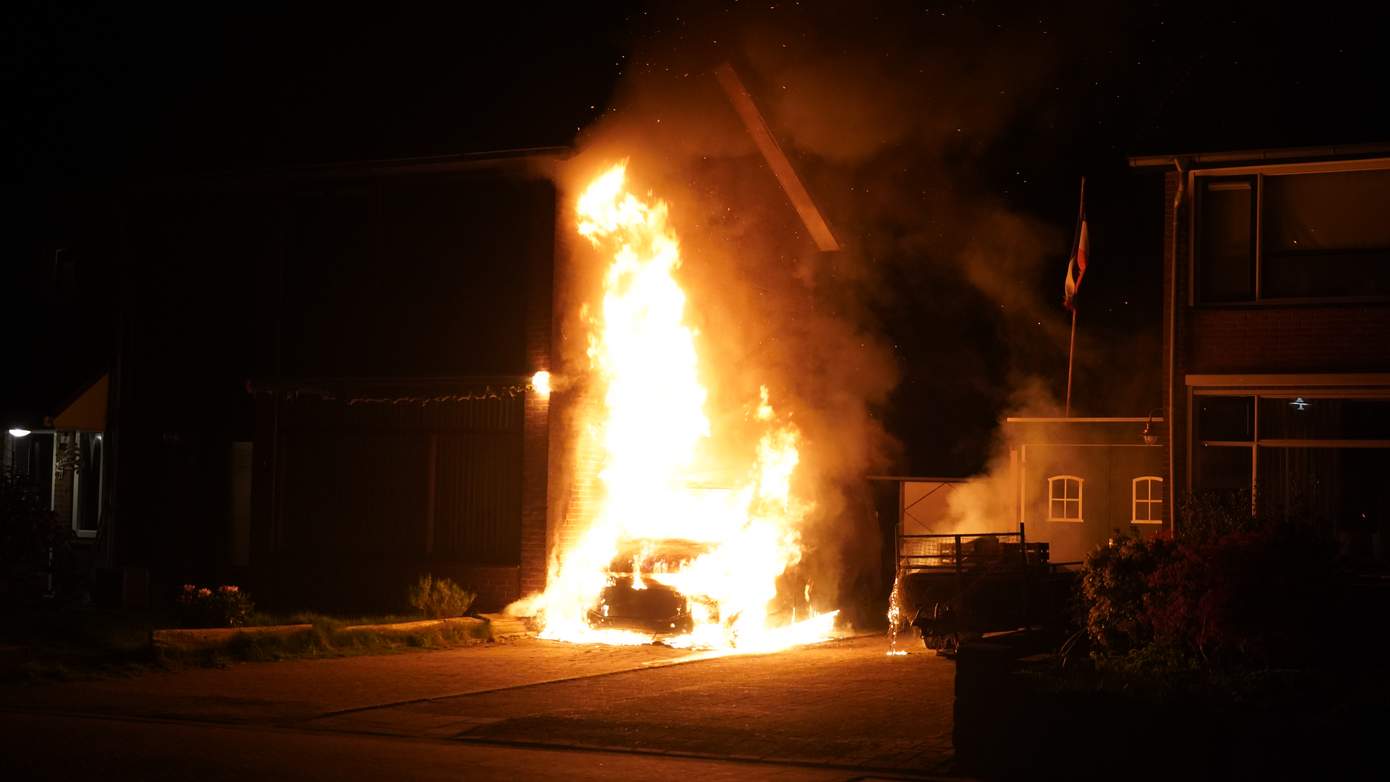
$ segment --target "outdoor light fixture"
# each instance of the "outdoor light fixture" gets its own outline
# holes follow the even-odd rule
[[[539,370],[531,377],[530,387],[543,399],[548,398],[551,392],[550,373],[545,370]]]
[[[27,436],[32,433],[30,430],[20,427],[13,427],[8,430],[9,435],[16,438],[22,438]]]
[[[1301,397],[1298,397],[1289,404],[1300,412],[1304,411],[1312,404],[1308,402]]]
[[[1156,445],[1158,440],[1158,435],[1153,426],[1153,415],[1154,411],[1161,411],[1162,408],[1154,408],[1149,411],[1145,426],[1141,433],[1143,440],[1146,445]]]

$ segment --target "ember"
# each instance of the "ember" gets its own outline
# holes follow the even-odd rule
[[[588,529],[553,563],[546,592],[527,601],[542,622],[544,639],[633,645],[659,640],[672,646],[730,651],[766,651],[827,638],[837,612],[816,613],[799,622],[775,612],[778,582],[802,557],[800,525],[813,506],[793,492],[793,477],[799,461],[799,429],[774,409],[767,386],[747,405],[746,422],[759,431],[755,448],[740,454],[735,446],[713,442],[697,336],[686,320],[687,297],[675,275],[681,264],[678,241],[663,201],[645,202],[625,189],[625,164],[616,165],[596,179],[578,199],[578,232],[610,259],[601,306],[590,317],[589,359],[603,402],[584,429],[602,454],[601,503]]]

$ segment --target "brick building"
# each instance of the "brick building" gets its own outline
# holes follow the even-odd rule
[[[1211,492],[1248,494],[1259,516],[1308,515],[1333,524],[1353,555],[1381,558],[1390,515],[1390,315],[1390,145],[1135,157],[1130,165],[1165,172],[1164,291],[1163,323],[1167,466],[1173,497]]]
[[[545,150],[326,167],[261,175],[172,181],[139,190],[122,203],[122,309],[107,428],[106,516],[99,545],[102,564],[160,595],[182,582],[244,583],[267,606],[389,611],[402,607],[407,585],[426,571],[478,590],[480,607],[494,608],[543,585],[558,493],[552,493],[552,399],[529,386],[533,372],[554,369],[552,294],[562,238],[557,237],[557,192],[548,171],[568,150]]]
[[[1005,432],[1009,446],[1018,523],[1025,527],[1028,540],[1048,543],[1053,563],[1082,561],[1090,551],[1117,536],[1146,537],[1168,530],[1171,521],[1164,461],[1165,451],[1156,433],[1162,429],[1162,418],[1090,417],[1010,417],[1005,420]]]

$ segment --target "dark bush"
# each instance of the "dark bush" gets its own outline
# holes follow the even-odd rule
[[[1231,670],[1307,665],[1322,647],[1338,610],[1336,552],[1331,538],[1320,526],[1296,520],[1252,520],[1248,504],[1213,502],[1194,511],[1180,539],[1122,539],[1089,555],[1085,568],[1082,593],[1086,608],[1086,628],[1099,657],[1147,667]]]
[[[54,564],[68,561],[73,532],[69,526],[62,523],[48,507],[48,499],[35,483],[27,477],[7,470],[0,477],[0,600],[30,601],[43,596],[49,589],[48,578],[53,572]]]
[[[1104,655],[1121,655],[1151,643],[1154,637],[1152,622],[1145,602],[1151,591],[1151,580],[1155,572],[1172,562],[1177,555],[1178,546],[1170,539],[1159,537],[1145,539],[1121,537],[1113,545],[1099,547],[1088,556],[1083,573],[1082,594],[1086,609],[1085,618],[1087,630],[1094,647]]]
[[[180,624],[185,627],[240,627],[246,625],[254,609],[254,605],[248,594],[233,585],[223,585],[214,589],[185,583],[176,598],[175,605]]]
[[[464,589],[448,578],[433,578],[430,574],[425,574],[409,591],[409,603],[428,617],[441,618],[461,616],[470,608],[476,596],[473,592]]]
[[[1266,530],[1235,532],[1204,542],[1179,546],[1178,556],[1154,572],[1146,608],[1157,642],[1225,668],[1304,665],[1309,662],[1326,639],[1337,613],[1335,551],[1330,539],[1304,524],[1271,524]]]

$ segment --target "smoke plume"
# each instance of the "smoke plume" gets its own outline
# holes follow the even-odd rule
[[[799,475],[818,507],[807,531],[808,553],[802,569],[818,594],[847,608],[871,604],[881,588],[881,534],[862,478],[893,466],[903,450],[883,425],[888,405],[937,405],[897,386],[904,369],[885,320],[910,309],[918,296],[923,317],[944,325],[937,354],[955,383],[941,393],[946,404],[980,395],[1017,408],[1040,396],[1028,356],[1054,352],[1066,332],[1034,281],[1067,238],[979,183],[978,171],[1023,115],[1047,114],[1058,77],[1063,41],[1033,26],[892,4],[869,8],[836,4],[749,9],[698,5],[651,12],[606,113],[580,135],[577,153],[562,173],[561,192],[573,195],[602,168],[626,158],[635,183],[668,202],[684,248],[682,275],[711,376],[711,411],[736,411],[766,383],[778,408],[791,411],[805,438]],[[819,253],[716,82],[712,69],[726,61],[735,67],[842,245],[840,252]],[[582,259],[559,293],[562,360],[570,367],[585,366],[581,302],[593,300],[598,278]],[[949,330],[953,311],[964,324],[986,323],[1011,350],[995,357],[973,347],[981,338]],[[971,508],[993,514],[983,483]],[[713,422],[716,431],[738,429],[737,414]],[[931,444],[949,454],[954,443]],[[987,433],[995,420],[978,421]]]

